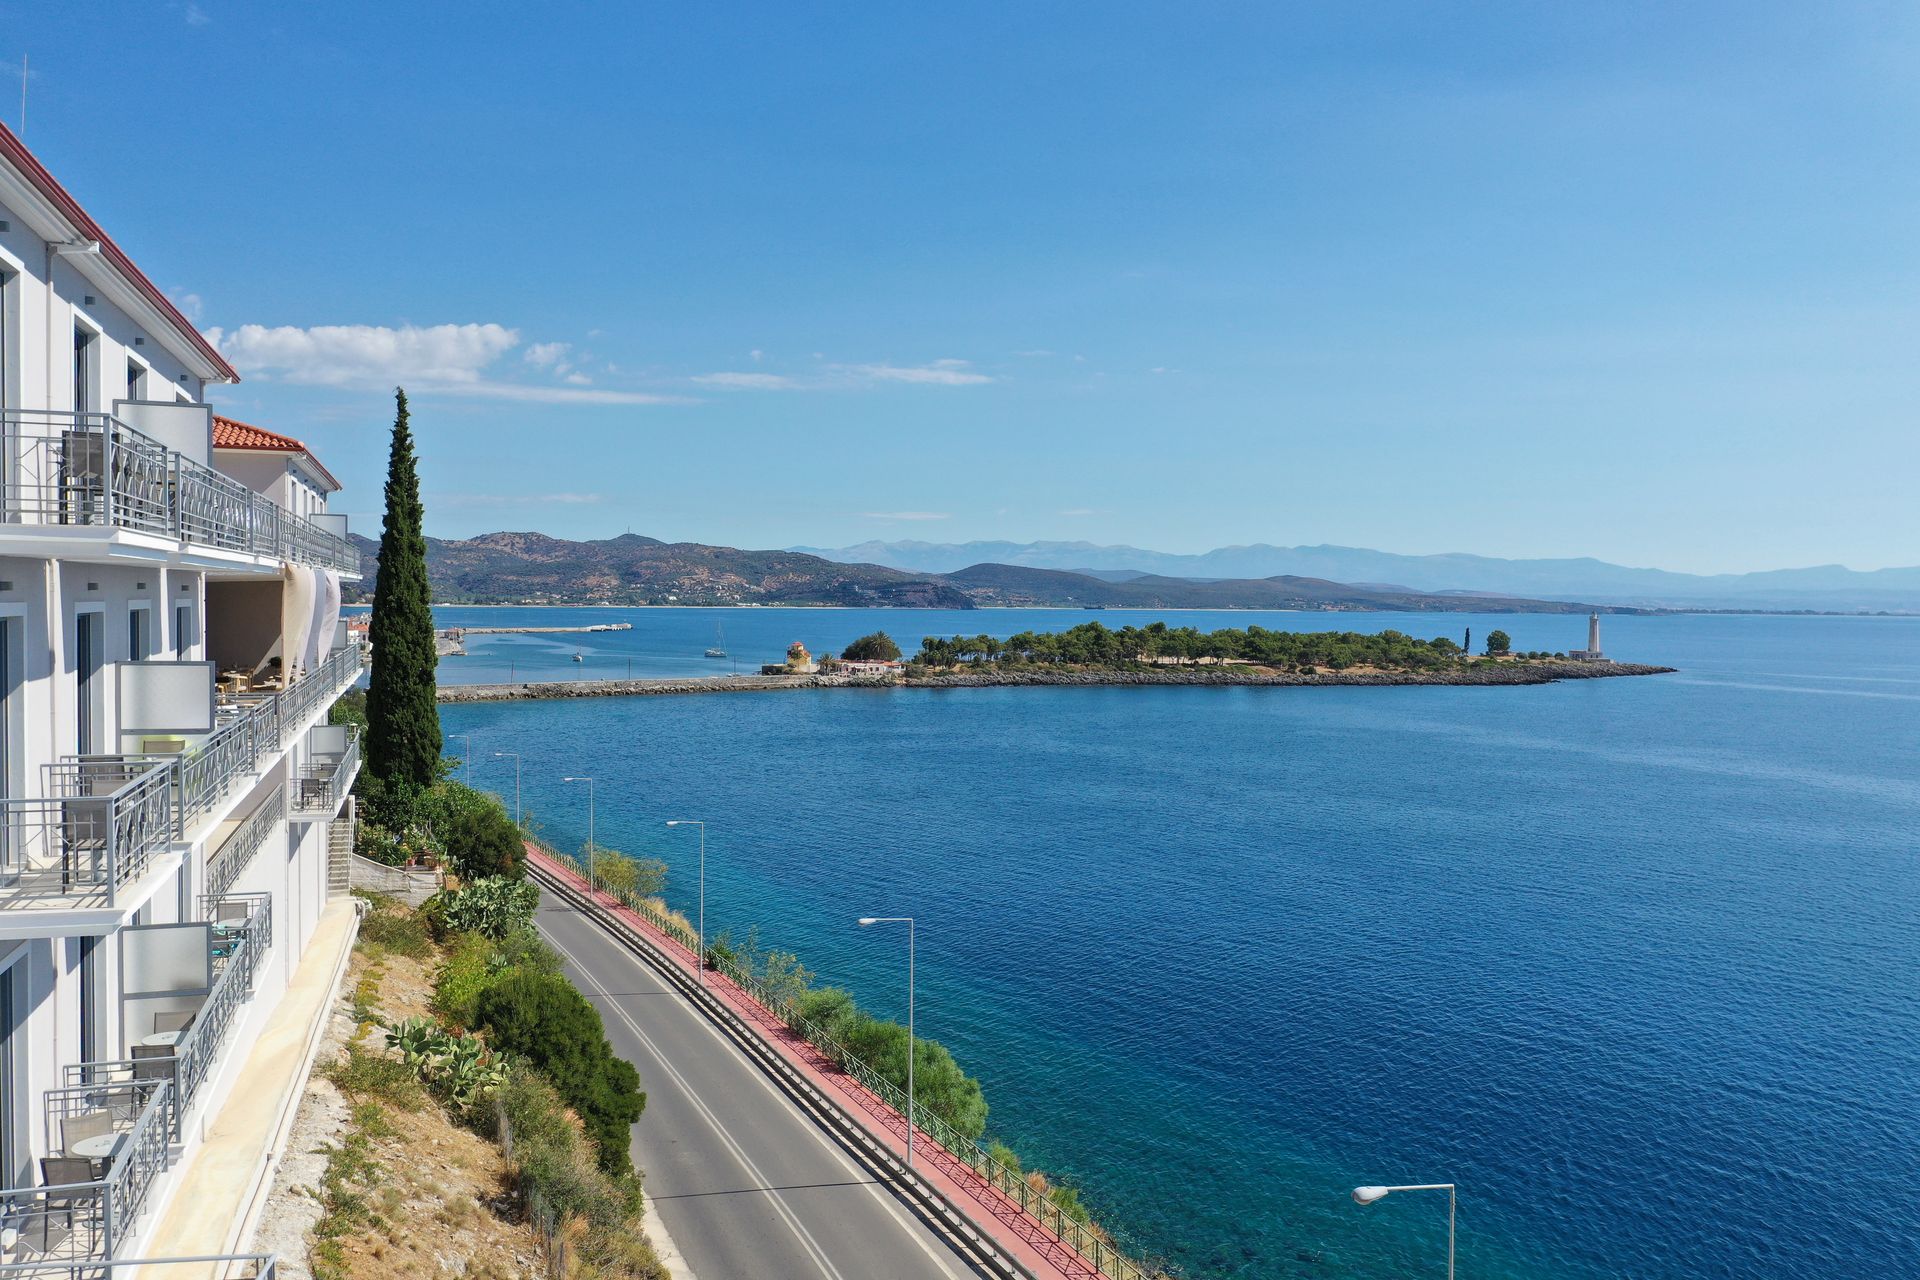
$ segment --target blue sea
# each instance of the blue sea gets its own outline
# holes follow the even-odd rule
[[[1619,658],[1678,666],[1674,675],[1517,688],[1061,688],[790,692],[446,707],[447,732],[472,735],[473,781],[512,797],[511,751],[522,753],[524,804],[563,845],[587,838],[586,794],[562,775],[595,775],[599,842],[670,862],[674,905],[695,909],[696,837],[665,818],[708,821],[708,929],[752,928],[882,1014],[905,1016],[903,936],[853,925],[865,913],[919,919],[918,1023],[984,1081],[993,1130],[1033,1164],[1073,1183],[1132,1246],[1199,1278],[1440,1276],[1445,1263],[1445,1196],[1407,1193],[1361,1209],[1348,1196],[1356,1183],[1459,1183],[1460,1274],[1485,1280],[1609,1277],[1870,1277],[1920,1274],[1920,618],[1607,617],[1605,647]],[[817,653],[884,626],[912,650],[921,635],[1151,621],[1123,611],[444,610],[442,622],[503,625],[630,620],[631,632],[473,640],[442,680],[715,673],[730,663],[700,657],[720,626],[743,671],[803,640]],[[1520,649],[1580,646],[1586,619],[1550,615],[1164,614],[1197,625],[1404,630],[1423,636],[1505,628]]]

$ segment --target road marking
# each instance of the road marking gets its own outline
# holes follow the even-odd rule
[[[660,1048],[618,1004],[608,999],[607,1004],[630,1028],[684,1093],[739,1162],[767,1192],[776,1209],[829,1280],[845,1280],[817,1242],[787,1204],[772,1180],[763,1173],[685,1078],[674,1067]],[[549,938],[553,946],[571,962],[598,995],[606,996],[605,992],[593,978],[592,970],[556,939]]]
[[[747,1068],[748,1074],[780,1104],[806,1122],[802,1126],[829,1154],[866,1187],[877,1203],[899,1223],[905,1233],[949,1280],[974,1280],[975,1272],[956,1272],[950,1260],[939,1253],[923,1234],[925,1226],[907,1213],[890,1193],[886,1191],[831,1138],[785,1094],[768,1079],[763,1068],[754,1062],[681,992],[664,979],[665,993],[672,996],[693,1015],[694,1021],[737,1061]],[[623,950],[616,950],[617,954],[629,964],[645,969],[652,967],[648,962]],[[617,1010],[631,1027],[632,1021],[623,1010]],[[584,919],[591,919],[582,913],[572,912]]]

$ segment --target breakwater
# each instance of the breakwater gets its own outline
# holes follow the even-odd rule
[[[1674,668],[1641,664],[1546,661],[1523,663],[1494,663],[1419,672],[1358,671],[1271,675],[1215,669],[1164,671],[1090,671],[990,670],[946,673],[910,678],[818,675],[739,675],[672,679],[654,678],[443,685],[437,690],[440,702],[453,703],[784,690],[814,688],[950,688],[1032,686],[1427,686],[1505,686],[1538,685],[1559,681],[1670,673]]]

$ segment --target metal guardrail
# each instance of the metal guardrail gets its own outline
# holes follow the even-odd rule
[[[168,1165],[174,1113],[172,1082],[161,1080],[155,1083],[108,1165],[104,1177],[94,1180],[0,1190],[0,1219],[12,1241],[0,1255],[6,1262],[0,1272],[14,1274],[55,1273],[71,1267],[74,1274],[97,1275],[99,1261],[109,1258],[145,1208],[152,1185]]]
[[[347,746],[341,754],[318,757],[303,766],[299,774],[293,781],[293,809],[297,814],[330,816],[338,811],[359,769],[361,748],[361,738],[358,726],[350,726],[347,738]]]
[[[1100,1228],[1078,1221],[1027,1183],[1024,1175],[994,1158],[979,1142],[959,1133],[922,1104],[912,1107],[917,1130],[974,1171],[1034,1221],[1093,1265],[1099,1275],[1115,1280],[1159,1280],[1163,1272],[1127,1256]],[[903,1118],[909,1111],[905,1091],[855,1055],[819,1025],[803,1017],[792,1003],[772,991],[756,976],[725,959],[712,966],[836,1064],[847,1075]],[[699,954],[699,935],[663,914],[638,895],[599,884],[597,890],[611,895],[692,954]],[[588,871],[581,861],[528,834],[548,856],[585,879]]]
[[[358,573],[361,557],[351,543],[208,466],[182,455],[107,413],[12,408],[0,413],[0,440],[4,440],[1,519],[10,524],[110,527],[176,538],[184,542]]]
[[[108,906],[116,905],[118,891],[145,873],[154,858],[166,849],[177,834],[169,768],[164,764],[138,757],[87,757],[43,765],[43,796],[0,800],[0,902],[9,897],[59,897],[104,893]]]
[[[206,874],[206,896],[217,899],[226,894],[265,844],[277,825],[285,816],[285,795],[276,788],[250,816],[243,821],[208,859]]]

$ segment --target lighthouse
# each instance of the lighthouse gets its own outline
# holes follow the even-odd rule
[[[1600,632],[1600,619],[1597,611],[1589,615],[1588,625],[1587,648],[1571,651],[1567,656],[1573,660],[1591,662],[1610,662],[1601,649]]]

